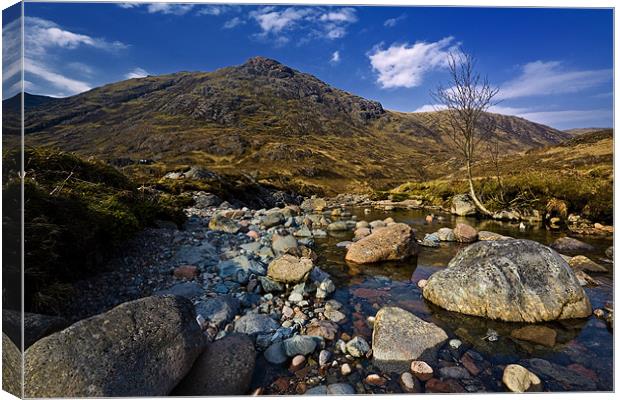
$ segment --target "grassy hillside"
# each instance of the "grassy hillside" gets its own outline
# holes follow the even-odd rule
[[[97,161],[85,160],[72,154],[44,149],[28,148],[24,155],[26,178],[24,182],[25,218],[25,306],[27,311],[52,312],[70,294],[72,281],[96,272],[100,269],[115,247],[121,245],[136,232],[158,219],[172,220],[180,224],[184,218],[181,199],[153,191],[138,190],[138,185],[114,168]],[[18,151],[3,154],[3,175],[10,178],[3,182],[4,209],[3,214],[4,237],[8,242],[12,235],[19,235],[20,217],[18,208],[10,205],[20,196],[20,181],[17,177],[20,159]],[[13,259],[5,261],[5,266],[19,266],[18,254],[13,254]],[[20,268],[13,268],[13,273],[21,274]]]
[[[186,72],[128,80],[104,86],[69,98],[52,100],[30,108],[26,114],[26,142],[30,145],[45,145],[98,157],[113,163],[127,158],[134,162],[125,168],[132,174],[162,174],[169,170],[197,165],[225,174],[253,174],[256,179],[272,182],[284,181],[296,187],[322,187],[329,193],[370,191],[392,187],[402,181],[436,178],[444,173],[434,165],[454,159],[453,147],[445,132],[445,127],[428,113],[402,113],[385,110],[380,104],[332,87],[313,76],[292,69],[273,60],[256,56],[244,64],[211,72]],[[563,132],[518,118],[490,114],[497,122],[496,137],[507,154],[559,142],[569,136]],[[153,165],[145,166],[135,163],[140,159],[153,159]]]
[[[556,145],[501,157],[497,165],[489,161],[478,163],[474,170],[477,189],[484,202],[493,210],[497,211],[508,208],[533,208],[543,211],[552,199],[564,202],[567,206],[569,213],[574,212],[596,221],[611,223],[613,218],[613,130],[607,129],[583,134]],[[438,179],[427,182],[411,182],[401,185],[391,192],[398,197],[420,197],[435,205],[446,205],[453,194],[468,192],[467,183],[462,178],[466,173],[461,169],[457,170]]]

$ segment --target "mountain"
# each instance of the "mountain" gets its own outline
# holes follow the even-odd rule
[[[443,126],[441,114],[395,112],[384,109],[381,104],[332,87],[313,76],[293,69],[271,59],[256,56],[241,65],[224,68],[211,72],[185,72],[127,80],[107,85],[67,98],[51,100],[27,109],[25,125],[27,145],[50,145],[113,162],[117,159],[153,159],[155,164],[145,166],[133,165],[126,168],[135,173],[147,172],[160,176],[168,170],[198,164],[218,172],[251,174],[263,180],[285,178],[299,186],[319,186],[331,191],[356,191],[389,186],[401,181],[425,179],[445,173],[434,168],[434,163],[455,158],[455,152]],[[495,135],[504,154],[558,143],[569,137],[566,133],[516,117],[488,114],[497,124]]]
[[[567,133],[572,136],[577,136],[594,132],[602,131],[607,129],[611,129],[612,128],[591,127],[587,128],[576,128],[565,130],[563,132]]]
[[[20,122],[21,118],[21,113],[20,113],[22,101],[22,97],[18,94],[2,102],[3,114],[3,133],[10,135],[19,135],[21,132],[21,126]],[[31,109],[55,100],[53,97],[39,95],[35,95],[25,92],[23,100],[25,109]]]

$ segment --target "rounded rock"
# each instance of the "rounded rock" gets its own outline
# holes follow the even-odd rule
[[[533,322],[586,317],[590,315],[592,309],[589,300],[572,270],[564,260],[553,250],[536,242],[520,239],[519,240],[478,242],[460,251],[450,262],[446,268],[431,275],[423,292],[424,298],[445,309],[466,314],[507,321],[522,322]]]

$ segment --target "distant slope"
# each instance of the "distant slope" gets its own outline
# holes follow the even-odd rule
[[[22,98],[20,94],[18,94],[8,99],[7,99],[2,102],[3,116],[3,130],[4,134],[13,135],[19,135],[21,132],[21,126],[20,122],[21,118],[21,110]],[[25,92],[23,99],[25,108],[29,110],[43,105],[50,102],[57,100],[57,99],[48,96],[36,95]]]
[[[612,129],[611,128],[592,127],[588,128],[576,128],[565,130],[563,132],[567,133],[572,136],[576,136],[588,133],[600,131],[608,129]]]
[[[433,164],[455,158],[451,142],[445,133],[445,129],[426,113],[401,113],[384,110],[381,104],[332,87],[313,76],[295,70],[270,59],[255,57],[244,64],[211,72],[186,72],[128,80],[100,87],[78,95],[41,104],[28,109],[26,117],[26,142],[32,145],[49,145],[113,161],[118,158],[152,159],[157,162],[148,168],[151,173],[161,173],[172,168],[195,164],[223,172],[251,174],[265,180],[275,180],[283,177],[300,185],[319,185],[331,191],[357,191],[390,186],[397,182],[425,179],[446,173],[435,168]],[[489,114],[498,121],[496,136],[505,154],[558,143],[569,137],[566,133],[519,118]],[[130,170],[139,171],[142,167],[132,166]]]

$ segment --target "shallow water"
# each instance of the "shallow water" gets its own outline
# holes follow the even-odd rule
[[[333,297],[347,306],[349,325],[347,330],[355,335],[362,335],[370,341],[372,329],[367,322],[367,317],[375,315],[379,308],[389,305],[401,307],[444,328],[451,338],[457,338],[481,354],[493,365],[502,365],[532,358],[541,358],[576,371],[596,383],[596,390],[613,390],[613,335],[604,322],[593,316],[587,319],[555,322],[544,324],[557,332],[557,342],[553,349],[511,339],[508,333],[524,324],[501,322],[463,315],[443,310],[425,301],[415,282],[427,278],[433,273],[446,266],[452,257],[465,245],[442,242],[440,248],[421,247],[420,254],[415,258],[401,262],[393,262],[361,266],[344,262],[346,249],[335,246],[339,242],[352,239],[352,232],[345,232],[315,240],[315,248],[320,258],[319,265],[333,276],[338,289]],[[547,245],[565,233],[530,226],[524,231],[519,231],[518,224],[452,216],[448,214],[440,214],[444,219],[428,225],[425,221],[426,210],[398,210],[392,211],[374,210],[369,214],[364,214],[363,209],[354,208],[348,210],[360,220],[371,221],[391,217],[397,222],[407,223],[416,229],[418,238],[423,238],[425,233],[435,232],[442,227],[453,227],[459,222],[465,222],[481,230],[486,230],[517,238],[531,239]],[[583,254],[610,269],[607,273],[590,273],[601,285],[586,290],[594,308],[602,308],[608,302],[613,302],[613,266],[605,260],[604,250],[612,244],[612,240],[585,236],[578,239],[595,246],[595,251]],[[547,391],[579,390],[566,380],[541,377]],[[495,343],[483,339],[489,327],[498,332],[501,337]],[[494,382],[484,382],[490,390],[498,383],[496,378]]]

